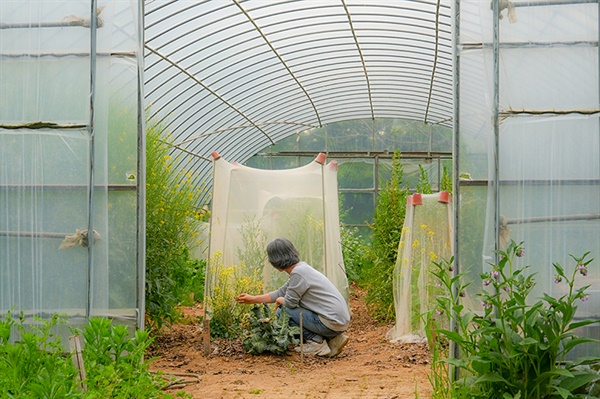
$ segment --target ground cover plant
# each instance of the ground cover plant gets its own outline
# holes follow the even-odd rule
[[[113,324],[106,318],[91,318],[83,331],[72,332],[83,337],[83,355],[86,378],[83,382],[79,380],[79,370],[75,368],[70,354],[65,352],[59,337],[52,332],[61,321],[60,317],[56,315],[50,320],[37,319],[34,325],[26,325],[25,320],[22,316],[15,320],[10,312],[0,322],[0,397],[5,398],[150,398],[169,398],[174,397],[161,390],[168,382],[157,374],[149,372],[148,360],[143,360],[146,350],[152,341],[147,332],[137,330],[131,338],[126,326]],[[18,338],[11,340],[11,335],[16,333]]]
[[[437,385],[436,391],[453,398],[550,399],[591,398],[589,384],[600,379],[599,373],[588,366],[600,363],[600,358],[591,356],[571,359],[569,355],[574,348],[583,344],[596,341],[590,338],[579,337],[574,333],[577,328],[600,322],[596,320],[575,318],[578,302],[588,300],[587,291],[589,284],[577,289],[575,282],[578,277],[585,278],[591,259],[587,259],[589,252],[580,257],[570,255],[576,264],[569,273],[560,264],[554,263],[555,284],[566,284],[567,293],[557,298],[544,293],[540,299],[528,298],[535,285],[534,274],[527,274],[528,267],[518,267],[515,259],[523,255],[523,246],[512,241],[505,251],[498,251],[499,260],[488,273],[482,274],[483,287],[479,294],[482,310],[478,312],[466,309],[461,300],[469,283],[463,282],[462,275],[451,276],[453,265],[452,259],[437,263],[434,273],[443,292],[438,298],[438,306],[432,319],[439,318],[446,314],[452,321],[456,329],[431,328],[433,332],[455,344],[458,351],[458,358],[437,359],[458,369],[458,378],[452,382],[436,375],[432,379]],[[443,373],[446,369],[432,367],[433,372]],[[449,383],[444,389],[443,382]]]

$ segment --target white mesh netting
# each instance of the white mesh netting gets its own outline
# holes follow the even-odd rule
[[[302,167],[284,170],[262,170],[228,162],[214,152],[214,179],[209,250],[211,258],[218,257],[219,263],[225,266],[239,266],[247,273],[258,271],[262,276],[265,291],[271,291],[284,284],[288,276],[275,270],[268,262],[265,245],[274,238],[287,237],[299,251],[301,259],[326,275],[348,300],[348,284],[342,257],[339,223],[339,209],[337,185],[337,164],[334,160],[325,166],[325,154],[319,154],[314,161]],[[217,279],[215,269],[210,266],[207,270],[205,296],[210,298]]]
[[[448,192],[442,192],[437,194],[414,194],[408,197],[405,220],[401,236],[393,278],[394,299],[396,316],[396,324],[387,334],[387,338],[392,342],[426,342],[425,316],[434,306],[435,277],[430,273],[431,268],[436,266],[431,262],[439,262],[445,259],[450,260],[452,253],[452,207]]]

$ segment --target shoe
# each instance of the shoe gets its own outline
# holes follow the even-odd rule
[[[344,334],[341,334],[329,340],[328,345],[330,349],[329,357],[333,357],[337,355],[343,350],[344,346],[348,343],[349,339],[349,337]]]
[[[302,346],[298,345],[295,349],[295,351],[300,353],[301,352],[305,354],[312,355],[325,356],[329,356],[331,352],[330,348],[325,340],[320,343],[310,340]]]

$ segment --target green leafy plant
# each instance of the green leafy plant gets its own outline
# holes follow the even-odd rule
[[[204,295],[204,288],[206,276],[206,259],[191,259],[186,263],[186,267],[174,273],[174,279],[179,289],[179,295],[178,295],[181,305],[190,306],[199,300],[201,301]]]
[[[360,284],[362,282],[364,270],[369,263],[367,259],[369,251],[368,250],[368,246],[360,235],[357,227],[340,225],[341,244],[345,270],[349,280]]]
[[[166,385],[164,380],[149,372],[148,363],[144,361],[144,353],[152,341],[147,331],[137,330],[132,338],[125,325],[114,325],[107,318],[91,318],[83,333],[85,344],[83,355],[86,371],[86,381],[89,391],[87,397],[94,398],[152,398],[162,396],[161,386]]]
[[[374,223],[372,227],[373,233],[373,242],[371,256],[374,262],[365,272],[365,285],[367,289],[366,302],[370,307],[374,316],[383,321],[390,321],[395,317],[393,291],[393,271],[395,266],[402,229],[406,212],[406,200],[409,194],[408,188],[402,186],[403,182],[403,169],[400,160],[400,152],[396,151],[393,158],[392,175],[381,192],[375,210]]]
[[[282,306],[279,317],[276,316],[267,303],[261,304],[253,304],[249,319],[250,329],[245,334],[243,345],[245,350],[251,354],[260,354],[266,352],[277,354],[284,354],[291,344],[298,344],[299,340],[295,336],[300,334],[300,330],[298,327],[289,325],[289,316]]]
[[[579,389],[599,378],[596,372],[582,366],[599,363],[600,357],[586,357],[570,360],[567,355],[578,345],[597,341],[590,338],[576,336],[574,329],[600,322],[587,319],[576,321],[577,302],[589,299],[586,292],[590,285],[575,289],[575,281],[578,274],[586,277],[588,264],[593,260],[586,259],[589,252],[580,257],[571,256],[576,264],[571,273],[566,273],[561,265],[554,263],[555,283],[567,285],[567,293],[557,298],[544,293],[541,299],[532,302],[528,297],[535,285],[534,275],[525,275],[528,267],[516,268],[515,258],[523,255],[523,246],[512,241],[505,251],[498,251],[501,260],[489,272],[481,275],[484,287],[479,294],[482,307],[481,313],[466,309],[460,302],[468,283],[462,283],[462,275],[451,276],[449,272],[453,267],[453,260],[438,263],[434,273],[446,293],[438,297],[437,315],[447,314],[456,326],[456,330],[440,329],[434,330],[456,344],[460,354],[459,358],[443,360],[461,371],[461,376],[451,387],[452,397],[517,399],[549,398],[588,398],[587,394],[577,393]]]
[[[107,318],[91,318],[83,331],[76,330],[72,332],[77,335],[82,334],[84,338],[83,355],[86,378],[85,383],[87,390],[81,389],[78,370],[75,369],[71,356],[65,352],[59,337],[54,335],[53,330],[64,321],[56,314],[49,320],[34,318],[34,324],[22,316],[16,321],[9,312],[0,323],[0,397],[5,398],[128,398],[169,398],[173,396],[163,392],[161,388],[166,385],[165,381],[149,371],[148,363],[144,361],[144,354],[151,340],[147,332],[137,330],[132,338],[124,325],[113,325]]]
[[[417,184],[416,188],[416,192],[423,194],[429,194],[433,193],[430,182],[429,181],[429,176],[426,170],[420,165],[419,166],[419,181]]]
[[[25,328],[23,315],[16,321],[9,312],[0,323],[0,398],[65,398],[78,397],[77,384],[75,379],[76,371],[69,357],[63,356],[60,338],[53,335],[52,329],[62,321],[55,315],[51,320],[47,321],[36,318],[35,324]],[[18,333],[19,339],[11,344],[10,340],[13,330]]]
[[[428,379],[432,388],[431,398],[441,399],[442,398],[453,398],[452,394],[449,370],[448,364],[443,360],[448,358],[448,339],[440,335],[436,331],[438,327],[436,317],[431,312],[424,315],[426,328],[425,331],[431,360],[430,365],[430,371]]]
[[[452,179],[450,175],[446,166],[444,166],[441,180],[440,185],[440,190],[452,193]]]
[[[146,315],[148,327],[153,331],[157,331],[165,324],[170,325],[180,317],[178,305],[187,298],[191,292],[200,291],[200,288],[192,288],[186,283],[191,275],[198,275],[198,268],[205,266],[190,259],[190,246],[199,239],[202,222],[209,216],[206,209],[198,207],[196,203],[201,193],[196,191],[188,184],[192,178],[191,172],[185,172],[184,166],[174,167],[170,154],[170,144],[161,126],[149,122],[147,128],[147,149],[146,153],[147,169],[146,196]],[[196,281],[201,283],[203,279]]]

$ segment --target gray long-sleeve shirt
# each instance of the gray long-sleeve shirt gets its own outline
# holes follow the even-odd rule
[[[284,297],[284,306],[291,308],[301,307],[309,310],[317,314],[325,326],[335,331],[344,331],[348,328],[350,320],[350,315],[347,303],[333,283],[323,274],[306,263],[301,261],[291,271],[288,281],[281,287],[277,290],[269,293],[271,300],[274,301],[279,297]]]

